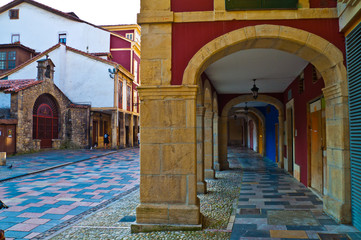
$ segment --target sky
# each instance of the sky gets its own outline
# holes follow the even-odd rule
[[[105,25],[128,24],[135,24],[136,22],[137,13],[139,13],[140,5],[140,0],[35,0],[38,2],[64,12],[72,12],[76,13],[79,18],[90,23],[97,25]],[[0,7],[12,1],[10,0],[0,0]]]

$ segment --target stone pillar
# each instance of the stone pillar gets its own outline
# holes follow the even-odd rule
[[[135,128],[134,133],[134,137],[136,140],[136,146],[140,146],[138,144],[138,116],[135,115],[133,116],[134,120],[134,128],[135,126],[134,130]]]
[[[117,147],[118,131],[117,132],[118,126],[118,121],[117,117],[118,111],[116,110],[114,111],[112,111],[111,118],[111,147],[112,149],[116,149]]]
[[[217,172],[218,171],[220,170],[220,166],[218,154],[218,148],[219,150],[218,141],[218,127],[219,116],[215,112],[213,119],[213,158],[214,168]]]
[[[125,127],[125,114],[123,113],[119,113],[119,140],[120,146],[121,148],[125,148],[126,147],[125,132],[126,132]]]
[[[214,113],[210,111],[206,111],[205,113],[204,122],[204,158],[205,178],[208,179],[214,179],[215,177],[215,173],[213,163],[213,117]]]
[[[323,89],[326,103],[326,129],[327,151],[327,191],[324,198],[324,210],[342,223],[351,223],[351,188],[350,155],[348,105],[347,83],[343,81],[342,85],[339,83],[329,86]]]
[[[206,188],[206,183],[204,180],[204,120],[205,108],[202,106],[196,108],[196,115],[197,133],[196,131],[197,137],[197,188],[197,193],[206,193],[207,189]]]
[[[140,117],[142,145],[140,149],[140,204],[137,208],[137,223],[132,225],[132,232],[151,231],[170,229],[174,230],[178,229],[191,230],[201,229],[201,217],[199,203],[197,196],[196,132],[196,86],[143,86],[138,88],[141,100],[140,109],[141,113]]]
[[[130,114],[129,117],[130,117],[129,126],[129,146],[132,147],[134,146],[134,130],[133,132],[134,121],[133,114]]]
[[[219,129],[219,158],[220,170],[225,170],[229,169],[229,164],[227,160],[227,148],[228,142],[227,125],[228,117],[226,116],[221,116],[220,120]]]

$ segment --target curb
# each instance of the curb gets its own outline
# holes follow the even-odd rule
[[[118,152],[120,152],[131,149],[135,149],[134,147],[132,148],[126,148],[115,151],[113,151],[99,155],[90,157],[88,158],[79,160],[72,162],[62,164],[46,168],[32,172],[26,173],[16,176],[14,176],[3,179],[0,180],[0,183],[22,177],[31,175],[43,172],[57,168],[70,165],[81,162],[90,160],[96,158],[105,156],[117,153]]]

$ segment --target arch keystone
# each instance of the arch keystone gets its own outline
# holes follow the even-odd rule
[[[255,25],[256,37],[259,38],[278,38],[279,36],[280,30],[280,26],[274,25],[257,25],[256,27]]]

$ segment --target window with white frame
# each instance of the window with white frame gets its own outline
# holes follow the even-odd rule
[[[133,40],[133,33],[126,33],[126,38],[130,40]]]

